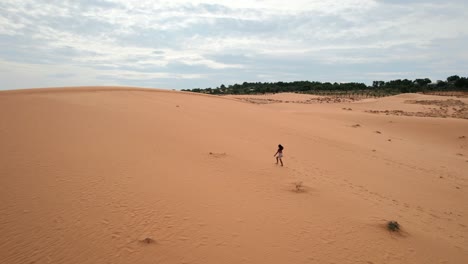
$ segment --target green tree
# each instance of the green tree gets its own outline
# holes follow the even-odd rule
[[[430,83],[433,82],[428,78],[424,78],[426,79],[418,79],[414,80],[414,83],[417,85],[421,86],[425,86]]]
[[[461,78],[457,75],[452,75],[454,76],[451,76],[447,78],[447,82],[455,82],[459,80]]]

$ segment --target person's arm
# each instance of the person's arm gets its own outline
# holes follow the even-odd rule
[[[278,154],[279,150],[274,154],[274,157]]]

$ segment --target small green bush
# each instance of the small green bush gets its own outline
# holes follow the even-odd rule
[[[396,232],[400,230],[400,224],[396,221],[389,221],[387,224],[388,231],[389,230],[393,232]]]

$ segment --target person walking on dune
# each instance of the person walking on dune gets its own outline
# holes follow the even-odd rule
[[[283,165],[282,159],[283,155],[283,149],[284,149],[282,145],[280,143],[278,146],[278,149],[274,156],[275,158],[276,156],[276,164],[278,164],[278,160],[281,164],[282,167]]]

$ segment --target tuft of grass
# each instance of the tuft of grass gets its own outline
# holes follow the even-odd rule
[[[396,221],[389,221],[387,224],[387,228],[389,231],[396,232],[400,231],[400,224]]]

